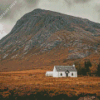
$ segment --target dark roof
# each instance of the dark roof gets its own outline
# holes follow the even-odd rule
[[[56,70],[59,71],[77,71],[75,67],[71,66],[55,66]]]

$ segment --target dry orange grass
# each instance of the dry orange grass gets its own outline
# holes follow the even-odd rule
[[[0,94],[5,97],[10,95],[10,91],[13,90],[15,91],[15,94],[18,93],[18,95],[22,95],[26,93],[30,94],[34,92],[35,93],[39,91],[46,91],[52,96],[58,94],[67,94],[69,96],[73,96],[73,95],[77,96],[82,93],[89,94],[97,94],[95,95],[100,96],[100,77],[86,77],[70,78],[60,78],[46,77],[45,74],[46,70],[29,70],[27,71],[17,71],[13,72],[15,71],[9,72],[0,72]]]

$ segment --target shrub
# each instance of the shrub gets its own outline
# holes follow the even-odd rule
[[[100,76],[100,64],[99,62],[97,69],[97,76]]]
[[[86,73],[86,74],[90,73],[90,68],[92,65],[89,59],[85,61],[84,64],[85,69]]]
[[[80,75],[86,75],[86,72],[84,66],[83,68],[79,62],[75,62],[76,68],[79,76]]]

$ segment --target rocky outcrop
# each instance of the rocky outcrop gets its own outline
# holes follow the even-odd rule
[[[71,16],[55,12],[50,11],[48,10],[36,9],[26,14],[18,20],[14,27],[8,35],[1,40],[0,41],[0,53],[1,59],[5,59],[8,57],[15,58],[15,55],[24,55],[28,54],[30,50],[33,50],[33,54],[36,53],[44,51],[52,50],[53,48],[57,48],[57,49],[62,47],[67,48],[73,48],[73,54],[70,54],[72,52],[69,52],[68,60],[69,59],[73,59],[73,58],[77,59],[79,58],[83,58],[91,54],[91,53],[99,48],[100,48],[98,44],[99,44],[100,39],[97,37],[100,36],[100,24],[89,21],[89,20]],[[34,51],[34,47],[36,50],[36,48],[40,49],[38,51]],[[89,51],[89,53],[83,53],[86,52]],[[77,49],[77,53],[74,52],[76,52],[75,50]],[[84,50],[86,51],[83,51]]]

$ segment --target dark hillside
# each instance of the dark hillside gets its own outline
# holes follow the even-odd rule
[[[100,24],[89,21],[89,20],[76,17],[59,13],[47,10],[37,9],[33,10],[33,11],[26,14],[17,21],[17,22],[9,34],[1,40],[0,41],[0,57],[2,61],[6,60],[6,59],[10,60],[15,59],[29,59],[31,55],[31,57],[36,54],[37,56],[35,58],[42,57],[40,54],[44,55],[46,58],[50,58],[50,55],[52,55],[55,57],[53,59],[59,60],[58,63],[60,60],[60,58],[62,59],[66,59],[70,60],[75,59],[79,59],[83,58],[88,57],[96,52],[97,53],[99,54],[100,50]],[[57,55],[57,59],[54,55],[54,54]],[[46,63],[48,64],[43,64],[46,65],[51,63]],[[56,62],[51,60],[50,60],[52,62]],[[36,65],[35,62],[34,65]],[[57,63],[52,63],[55,64]],[[64,56],[65,54],[65,58]]]

